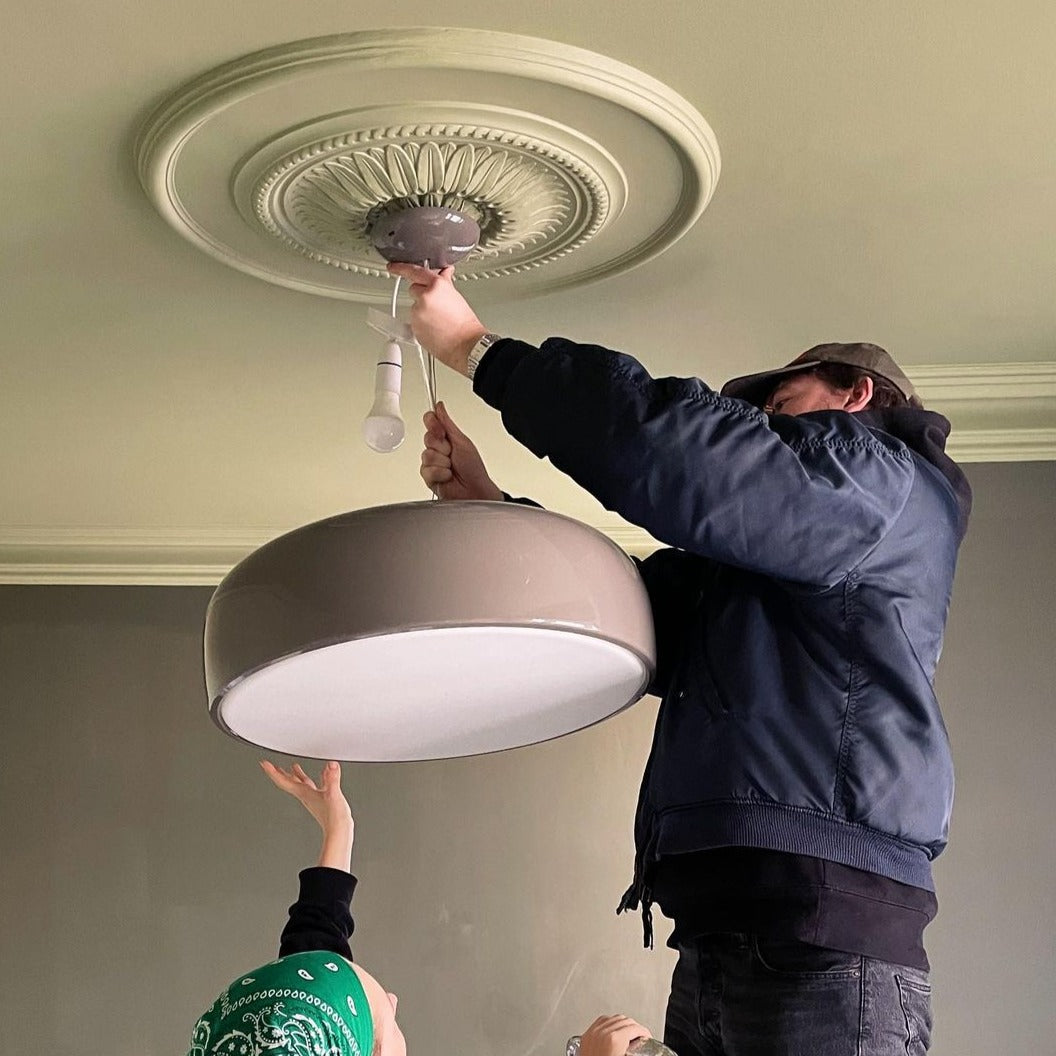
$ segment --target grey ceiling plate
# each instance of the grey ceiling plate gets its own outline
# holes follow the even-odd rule
[[[141,181],[158,210],[179,233],[226,264],[274,283],[329,297],[373,302],[390,295],[383,261],[370,243],[370,230],[380,215],[413,205],[452,207],[481,225],[480,245],[457,268],[461,279],[484,280],[505,298],[571,287],[632,268],[665,250],[696,222],[714,191],[721,162],[709,124],[685,99],[639,70],[589,51],[540,39],[489,31],[426,28],[372,31],[312,39],[257,52],[217,68],[178,89],[155,110],[139,133],[136,156]]]

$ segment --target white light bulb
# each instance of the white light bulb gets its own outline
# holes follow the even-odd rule
[[[398,342],[390,339],[376,365],[374,402],[363,426],[363,436],[369,446],[375,451],[384,453],[396,450],[404,440],[405,426],[400,412],[399,399],[401,390],[402,354]]]

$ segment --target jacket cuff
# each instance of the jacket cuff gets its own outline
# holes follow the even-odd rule
[[[520,362],[525,356],[539,350],[535,346],[512,338],[505,337],[496,341],[485,353],[480,360],[473,381],[473,392],[494,408],[501,411],[510,377]]]

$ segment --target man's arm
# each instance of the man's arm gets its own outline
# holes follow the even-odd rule
[[[677,549],[663,548],[643,559],[633,558],[649,597],[654,626],[657,655],[656,670],[647,692],[660,697],[664,696],[681,660],[689,629],[707,588],[707,578],[712,566],[704,559]]]
[[[600,347],[551,338],[538,348],[510,338],[493,343],[475,371],[474,391],[501,412],[505,429],[537,455],[568,474],[606,506],[668,545],[772,576],[823,588],[841,581],[887,533],[907,499],[915,471],[910,453],[901,442],[872,433],[851,414],[831,413],[773,419],[743,401],[722,397],[696,378],[654,378],[632,357]],[[415,265],[391,264],[389,270],[408,279],[414,303],[410,321],[421,343],[445,365],[466,374],[467,352],[485,328],[452,284],[453,268],[434,273]]]
[[[776,577],[827,587],[839,581],[882,539],[904,506],[914,475],[912,459],[904,445],[875,436],[846,413],[775,419],[741,401],[721,397],[697,379],[653,378],[634,358],[599,347],[550,338],[540,349],[509,339],[494,344],[476,372],[475,391],[501,412],[506,430],[540,457],[546,457],[614,511],[670,546]]]

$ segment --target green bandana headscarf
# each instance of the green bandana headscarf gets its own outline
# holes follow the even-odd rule
[[[261,967],[233,981],[195,1025],[188,1056],[372,1056],[374,1031],[371,1013],[362,984],[350,963],[335,954],[319,951],[291,955]]]

